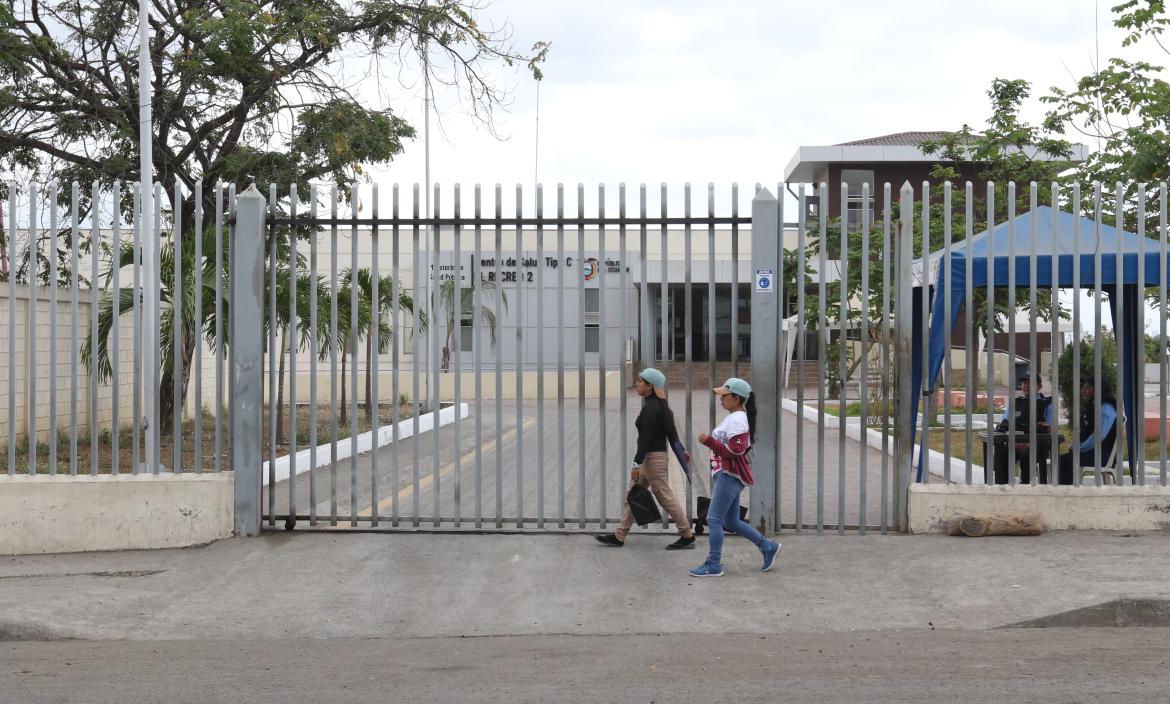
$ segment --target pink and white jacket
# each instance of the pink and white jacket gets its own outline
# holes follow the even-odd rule
[[[728,415],[710,434],[705,444],[711,451],[710,465],[713,478],[720,472],[726,472],[749,486],[755,483],[750,460],[751,442],[747,414],[741,410]]]

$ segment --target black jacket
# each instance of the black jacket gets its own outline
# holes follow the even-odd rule
[[[638,436],[636,454],[634,460],[634,465],[641,465],[644,461],[647,452],[665,452],[668,448],[668,442],[675,440],[678,436],[673,415],[666,403],[653,394],[644,399],[642,408],[636,421]]]
[[[1015,421],[1015,429],[1019,432],[1030,432],[1033,424],[1030,417],[1031,407],[1031,400],[1025,396],[1019,396],[1014,399]],[[1045,423],[1045,415],[1053,401],[1052,397],[1038,394],[1035,400],[1037,421]],[[1007,431],[1011,425],[1005,417],[1000,423],[998,429],[1002,431]]]

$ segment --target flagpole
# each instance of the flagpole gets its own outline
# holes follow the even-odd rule
[[[158,389],[155,383],[159,339],[156,327],[159,288],[160,284],[157,263],[158,242],[154,230],[154,205],[152,147],[152,72],[150,56],[149,0],[139,0],[139,124],[140,156],[140,210],[138,214],[142,246],[143,289],[142,326],[144,343],[142,353],[143,399],[146,416],[145,457],[149,472],[159,471],[159,454],[156,440],[158,436]],[[118,210],[114,208],[114,217],[118,217]],[[118,257],[118,253],[114,253],[114,262]]]

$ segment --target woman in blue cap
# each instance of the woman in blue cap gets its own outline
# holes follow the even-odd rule
[[[740,496],[744,488],[754,483],[750,460],[750,447],[755,438],[756,404],[750,385],[741,378],[729,378],[723,386],[712,390],[720,397],[721,407],[730,414],[709,434],[700,434],[697,440],[711,450],[712,491],[707,519],[709,534],[709,556],[704,564],[691,570],[690,574],[695,577],[718,577],[723,575],[722,550],[725,528],[749,539],[760,549],[763,556],[762,572],[769,571],[774,566],[781,543],[768,540],[748,523],[741,520],[739,512]]]
[[[666,401],[666,379],[662,371],[648,367],[640,373],[635,389],[644,401],[636,423],[638,434],[637,447],[631,474],[632,481],[647,485],[674,522],[680,535],[679,540],[667,545],[667,549],[691,549],[695,542],[695,536],[682,505],[671,489],[668,480],[668,445],[678,437],[673,415]],[[609,547],[622,547],[635,519],[630,508],[626,504],[619,524],[614,533],[596,536],[597,541]]]

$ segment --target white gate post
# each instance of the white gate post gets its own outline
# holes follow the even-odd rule
[[[232,231],[231,245],[233,254],[230,274],[232,287],[230,325],[229,372],[233,390],[229,401],[230,415],[231,465],[235,475],[234,487],[235,505],[234,534],[238,536],[255,536],[261,532],[261,441],[262,383],[264,239],[266,200],[253,185],[237,198],[236,218]]]
[[[781,234],[776,198],[766,189],[760,189],[752,201],[751,245],[752,251],[751,338],[751,371],[757,407],[757,435],[753,453],[753,467],[757,482],[751,492],[749,514],[757,528],[765,534],[775,533],[777,509],[775,488],[778,480],[777,438],[775,434],[780,410],[777,391],[780,304],[776,278],[779,249],[781,245]]]

